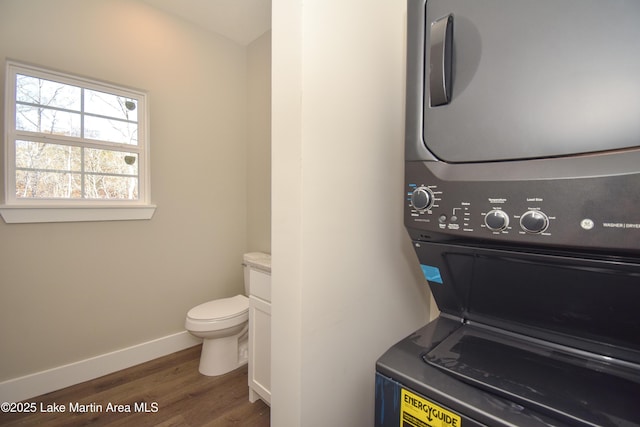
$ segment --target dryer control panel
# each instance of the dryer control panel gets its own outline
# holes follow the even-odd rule
[[[437,162],[406,162],[405,224],[414,240],[444,240],[454,238],[469,238],[538,245],[640,252],[640,172],[594,176],[579,176],[570,168],[558,173],[546,175],[535,168],[541,163],[525,162],[469,165]],[[574,164],[564,159],[557,166]]]

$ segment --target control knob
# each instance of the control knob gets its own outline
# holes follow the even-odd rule
[[[509,217],[506,212],[496,209],[487,213],[484,218],[484,222],[487,228],[493,231],[500,231],[504,230],[508,227],[509,223]]]
[[[422,211],[430,208],[433,204],[433,193],[426,187],[422,186],[417,188],[412,192],[411,199],[411,204],[414,209]]]
[[[540,211],[536,210],[529,210],[521,216],[520,221],[520,226],[525,232],[533,234],[540,233],[544,232],[547,228],[549,224],[549,220],[546,214]]]

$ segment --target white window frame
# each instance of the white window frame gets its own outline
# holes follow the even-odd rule
[[[0,214],[6,223],[63,222],[90,221],[132,220],[151,219],[157,207],[150,203],[150,187],[148,105],[146,93],[139,91],[43,68],[7,60],[5,83],[5,102],[4,175],[4,204],[0,205]],[[127,146],[127,150],[138,154],[138,200],[71,199],[32,199],[16,197],[16,181],[15,141],[22,138],[39,140],[52,143],[65,141],[65,137],[38,134],[16,130],[16,74],[27,75],[127,97],[137,100],[138,126],[138,145]],[[79,141],[91,148],[91,141],[73,136],[76,143]]]

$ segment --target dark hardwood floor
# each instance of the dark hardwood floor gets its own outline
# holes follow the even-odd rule
[[[0,426],[82,426],[86,425],[105,426],[169,426],[206,427],[239,426],[261,427],[270,425],[270,408],[260,400],[254,403],[248,401],[247,366],[218,377],[207,377],[198,373],[200,345],[149,362],[25,401],[30,404],[35,404],[35,413],[0,413]],[[50,412],[46,410],[65,408],[65,412]]]

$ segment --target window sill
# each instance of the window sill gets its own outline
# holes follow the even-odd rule
[[[19,223],[75,222],[99,221],[142,220],[147,220],[152,217],[156,209],[156,205],[118,206],[97,206],[93,207],[89,206],[48,206],[0,205],[0,213],[6,224]]]

